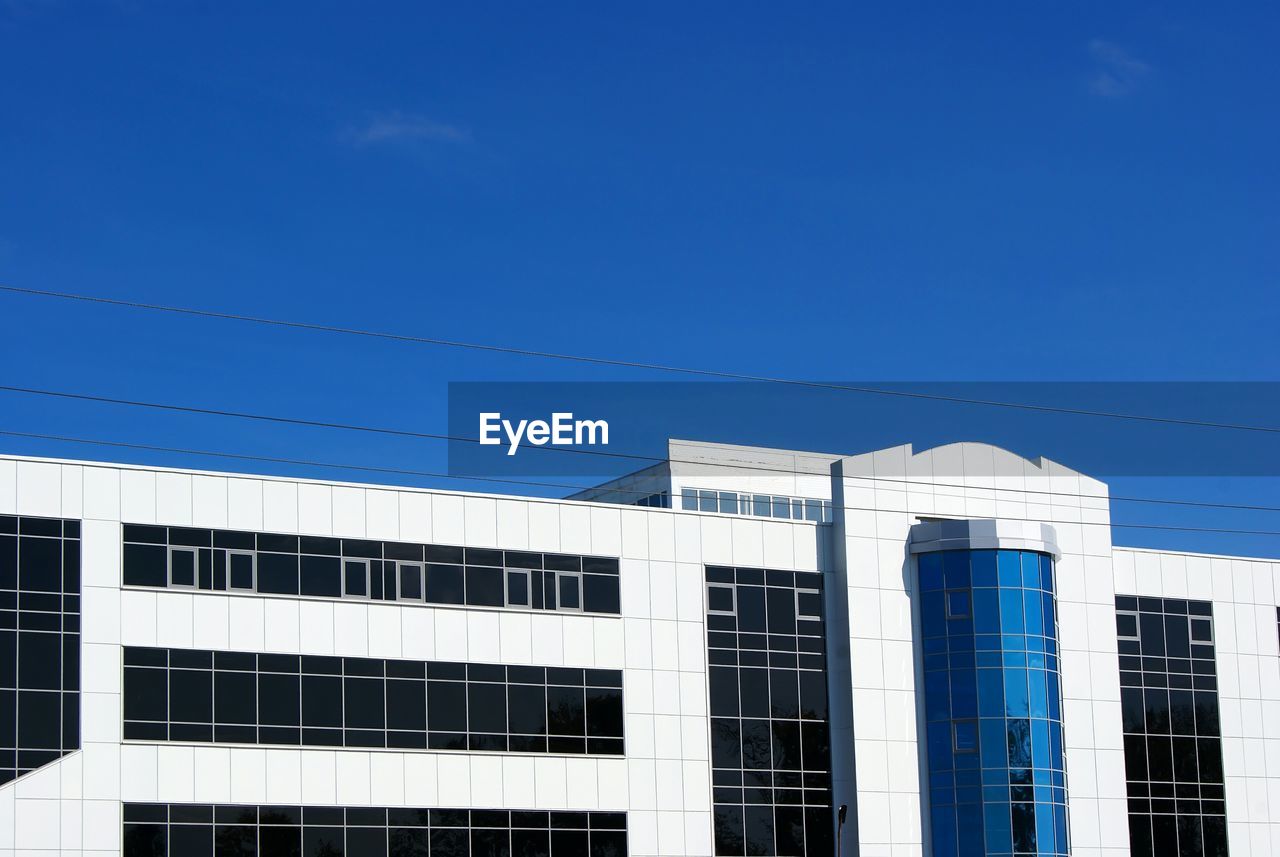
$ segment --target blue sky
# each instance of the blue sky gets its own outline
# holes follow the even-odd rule
[[[6,283],[530,347],[782,376],[868,380],[1277,380],[1276,283],[1280,268],[1280,115],[1274,108],[1280,14],[1274,4],[991,3],[963,9],[951,4],[651,4],[623,9],[582,4],[382,5],[373,16],[350,4],[77,3],[0,0],[0,279]],[[2,382],[442,432],[449,380],[647,380],[652,374],[308,334],[0,295]],[[45,401],[0,394],[0,428],[435,470],[446,464],[439,445]],[[1280,505],[1273,480],[1117,480],[1115,492]],[[1115,516],[1138,522],[1280,530],[1280,514],[1126,507]],[[1117,542],[1280,556],[1280,539],[1125,531]],[[3,439],[4,451],[226,468],[204,460]]]

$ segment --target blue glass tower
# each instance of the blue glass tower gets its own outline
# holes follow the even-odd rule
[[[1053,558],[1048,553],[1019,549],[946,549],[918,553],[924,668],[924,692],[932,853],[938,857],[995,857],[1019,855],[1068,855],[1068,840]]]

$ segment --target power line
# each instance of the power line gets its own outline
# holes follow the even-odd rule
[[[0,391],[4,391],[97,403],[112,404],[210,416],[217,416],[301,426],[345,430],[421,439],[479,444],[478,438],[281,416],[100,396],[90,394],[6,385],[0,385]],[[686,464],[792,475],[830,476],[829,471],[777,468],[751,463],[717,462],[692,459],[671,459],[657,456],[570,447],[532,446],[522,443],[519,448],[579,455],[589,455],[661,463]],[[879,481],[918,486],[970,489],[982,487],[986,490],[1036,494],[1043,496],[1085,497],[1090,496],[1074,492],[1044,491],[1025,491],[1021,489],[978,486],[934,481],[925,482],[878,476],[869,478]],[[1208,503],[1195,501],[1116,496],[1107,498],[1116,501],[1257,511],[1280,511],[1280,507]],[[600,486],[553,485],[548,483],[546,487],[560,487],[581,491]],[[652,492],[634,492],[629,489],[610,487],[603,490],[646,494]]]
[[[144,444],[7,430],[0,430],[0,435],[5,436],[160,452],[220,458],[356,471],[418,476],[433,478],[483,481],[543,487],[568,488],[580,487],[568,484],[519,480],[493,477],[478,477],[405,469],[254,455]],[[1280,531],[1119,523],[1111,522],[1105,526],[1117,528],[1241,535],[1280,536]],[[842,511],[890,512],[903,510],[871,507],[841,506]],[[1041,522],[1039,518],[1013,518],[1002,516],[1002,520]],[[648,496],[654,492],[626,489],[619,490]]]
[[[1023,410],[1046,413],[1107,418],[1163,424],[1280,434],[1280,427],[1238,424],[1041,405],[1019,402],[989,400],[742,373],[565,353],[412,335],[200,309],[49,290],[0,285],[3,292],[224,320],[229,320],[279,327],[489,352],[643,370],[744,382],[768,383],[865,394]]]

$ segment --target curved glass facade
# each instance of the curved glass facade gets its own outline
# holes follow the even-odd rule
[[[918,554],[923,645],[929,795],[933,852],[938,857],[980,857],[984,855],[1068,855],[1068,841],[1053,562],[1049,554],[1015,550],[954,550]]]

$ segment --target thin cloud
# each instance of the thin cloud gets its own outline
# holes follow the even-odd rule
[[[1133,56],[1116,44],[1095,38],[1087,46],[1095,67],[1090,83],[1091,89],[1096,95],[1107,98],[1120,98],[1131,94],[1139,88],[1151,73],[1151,65]]]
[[[394,112],[376,116],[364,126],[350,130],[346,136],[349,142],[358,146],[406,142],[426,142],[459,143],[470,142],[470,131],[458,125],[436,121],[419,115]]]

